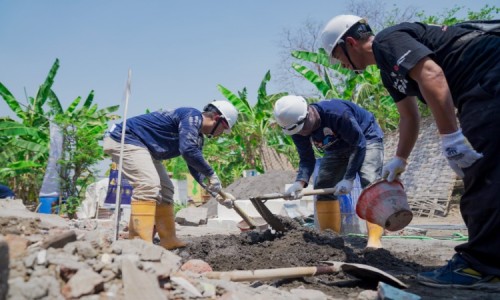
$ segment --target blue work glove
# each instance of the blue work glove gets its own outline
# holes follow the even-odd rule
[[[405,171],[407,163],[405,159],[401,158],[402,157],[395,156],[387,163],[383,166],[382,175],[382,177],[386,179],[390,182],[394,181],[394,179],[398,178],[401,173]]]
[[[463,169],[471,166],[475,162],[479,159],[483,157],[483,155],[475,150],[471,145],[467,139],[462,133],[461,128],[455,132],[450,134],[444,134],[440,135],[442,143],[442,150],[443,154],[447,159],[450,166],[460,178],[464,177]]]
[[[296,181],[289,187],[285,193],[285,197],[283,198],[286,200],[294,200],[299,199],[302,197],[301,192],[303,188],[303,184],[302,181]]]
[[[342,195],[349,194],[351,191],[353,187],[353,180],[351,180],[343,179],[335,185],[334,190],[334,195],[339,196],[337,195]]]

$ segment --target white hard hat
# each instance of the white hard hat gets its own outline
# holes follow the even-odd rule
[[[284,133],[288,135],[292,135],[297,133],[301,131],[304,125],[307,115],[308,109],[308,105],[305,99],[300,96],[289,95],[282,97],[276,101],[274,108],[274,115],[277,122],[282,129]]]
[[[324,49],[331,59],[332,63],[337,62],[332,58],[332,53],[334,49],[337,45],[345,33],[354,25],[365,19],[358,16],[352,15],[340,15],[333,18],[327,23],[322,32],[321,37],[322,43]]]
[[[225,130],[224,133],[230,133],[232,128],[236,122],[238,117],[238,112],[234,105],[231,103],[227,101],[223,100],[214,100],[207,105],[204,110],[208,110],[206,109],[211,105],[215,107],[225,119],[229,125],[229,129]]]

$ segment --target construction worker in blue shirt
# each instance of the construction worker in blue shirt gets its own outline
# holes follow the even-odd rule
[[[160,240],[160,245],[169,250],[184,247],[185,243],[176,237],[174,207],[173,199],[174,187],[161,161],[179,156],[183,157],[187,164],[191,174],[197,182],[215,197],[221,192],[222,187],[218,176],[204,158],[202,152],[204,136],[213,137],[219,136],[223,133],[229,133],[236,122],[238,115],[236,108],[230,102],[217,100],[208,104],[202,112],[195,108],[183,107],[172,110],[154,112],[137,116],[127,120],[125,132],[122,169],[124,175],[133,187],[133,193],[131,203],[131,215],[129,225],[129,238],[137,237],[152,243],[155,224]],[[104,151],[111,156],[114,163],[119,161],[122,127],[122,123],[112,128],[109,136],[104,139]],[[217,197],[219,201],[228,207],[233,203]]]
[[[318,189],[335,187],[335,194],[323,195],[318,195],[315,205],[320,230],[330,229],[340,234],[341,228],[341,210],[338,196],[351,193],[356,175],[359,174],[362,188],[381,178],[383,159],[383,133],[372,114],[352,102],[336,99],[322,101],[308,105],[305,99],[301,96],[289,95],[281,98],[274,105],[274,118],[285,134],[291,135],[298,152],[300,160],[298,173],[295,181],[286,191],[287,199],[291,200],[300,198],[302,189],[307,186],[315,167],[316,160],[313,145],[325,153],[322,158],[314,188]],[[381,226],[367,222],[368,236],[366,250],[382,248],[381,239],[384,230]]]

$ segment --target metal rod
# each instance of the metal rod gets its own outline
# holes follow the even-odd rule
[[[122,172],[123,154],[125,135],[126,124],[128,107],[129,98],[130,94],[131,76],[131,69],[129,69],[125,92],[125,104],[123,116],[122,130],[121,134],[120,151],[118,169],[117,188],[116,192],[115,209],[115,215],[116,213],[115,222],[115,228],[114,241],[118,240],[119,232],[120,213],[121,199],[121,182]]]

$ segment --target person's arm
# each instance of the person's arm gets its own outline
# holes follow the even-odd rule
[[[202,117],[197,115],[186,115],[181,120],[179,124],[179,151],[186,162],[191,168],[209,178],[215,172],[204,158],[201,148],[202,138],[199,131],[201,126]]]
[[[311,143],[308,137],[297,135],[293,135],[292,138],[298,152],[300,160],[299,163],[299,167],[295,181],[291,184],[289,188],[286,190],[284,199],[289,200],[294,200],[302,198],[301,194],[300,194],[303,188],[308,186],[309,179],[312,174],[314,170],[315,162],[315,158]]]
[[[429,58],[424,58],[411,70],[409,74],[411,78],[418,82],[420,91],[429,106],[434,117],[440,134],[443,154],[448,160],[451,167],[459,177],[463,178],[464,174],[463,169],[469,167],[484,155],[475,150],[459,128],[456,120],[454,104],[448,84],[442,68]]]
[[[406,161],[410,155],[418,137],[420,120],[420,116],[418,108],[417,101],[416,97],[409,96],[396,103],[397,108],[400,115],[399,126],[399,139],[397,148],[396,152],[396,156]]]
[[[354,116],[350,113],[346,111],[341,117],[337,119],[337,126],[332,125],[331,124],[332,128],[336,128],[339,135],[342,140],[343,140],[353,148],[353,151],[350,155],[344,176],[344,179],[352,181],[355,179],[356,175],[360,170],[366,155],[366,140],[362,130]]]
[[[409,73],[409,76],[418,83],[419,89],[430,109],[435,119],[438,130],[440,134],[449,134],[457,131],[458,129],[453,101],[446,78],[442,69],[439,65],[430,58],[426,57],[420,61],[414,66]]]
[[[293,135],[292,138],[298,152],[300,161],[299,162],[299,169],[297,173],[296,181],[302,181],[303,187],[307,187],[311,176],[314,170],[316,161],[313,149],[310,140],[309,136],[306,137],[298,135]]]
[[[396,103],[398,111],[400,115],[399,126],[399,140],[395,156],[383,166],[382,177],[387,179],[390,182],[396,179],[406,169],[407,161],[418,137],[419,130],[420,118],[416,97],[412,96],[409,96],[404,98]]]

